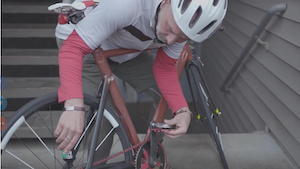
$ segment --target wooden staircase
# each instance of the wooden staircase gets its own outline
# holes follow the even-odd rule
[[[7,108],[3,111],[15,111],[29,101],[43,94],[48,93],[53,91],[57,91],[59,85],[58,66],[58,59],[57,55],[58,51],[54,34],[57,21],[57,14],[48,11],[48,6],[57,1],[45,0],[3,0],[2,3],[2,74],[7,80],[7,87],[2,90],[2,95],[6,98],[8,103]]]

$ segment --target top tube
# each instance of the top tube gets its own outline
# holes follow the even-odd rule
[[[132,53],[139,52],[143,52],[142,50],[132,49],[125,49],[123,48],[119,49],[103,50],[101,47],[102,52],[106,58],[116,56],[127,54]],[[100,49],[98,48],[94,50]]]

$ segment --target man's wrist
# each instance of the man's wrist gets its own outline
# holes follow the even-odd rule
[[[65,106],[64,111],[85,111],[85,108],[83,107],[77,107],[72,106],[68,107],[66,107]]]
[[[182,113],[189,113],[191,118],[193,117],[193,113],[188,109],[190,108],[185,107],[183,108],[182,108],[178,110],[174,113],[174,117],[175,116]]]
[[[72,98],[74,99],[69,99],[65,101],[64,106],[65,108],[70,107],[84,107],[84,103],[83,99],[79,98]]]

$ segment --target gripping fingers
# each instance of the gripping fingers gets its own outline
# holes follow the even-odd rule
[[[185,132],[181,129],[179,128],[175,130],[169,130],[165,131],[165,133],[168,137],[173,138],[177,138],[185,134]]]
[[[63,127],[62,126],[58,124],[58,125],[54,133],[54,136],[57,137],[60,135],[63,129]]]
[[[57,140],[56,138],[56,143],[60,143],[64,141],[64,140],[67,136],[68,130],[65,128],[63,128],[61,133],[59,134]]]
[[[67,135],[65,136],[63,140],[58,147],[59,150],[63,150],[65,154],[66,153],[67,153],[73,149],[77,142],[80,137],[81,133],[81,132],[78,131],[78,132],[70,130],[69,130]]]
[[[76,134],[78,135],[74,135],[74,137],[70,140],[69,144],[65,147],[64,152],[66,153],[72,150],[76,144],[80,136],[81,135]]]
[[[69,150],[65,148],[71,143],[71,139],[69,139],[66,137],[63,141],[58,147],[59,150],[63,150],[64,153],[68,153],[71,149]]]

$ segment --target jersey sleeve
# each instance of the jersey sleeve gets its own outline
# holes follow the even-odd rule
[[[58,101],[61,103],[69,99],[76,98],[83,98],[82,85],[82,78],[81,78],[83,63],[83,59],[84,55],[85,55],[93,51],[93,50],[88,47],[85,43],[79,36],[76,31],[73,31],[69,36],[63,43],[59,52],[59,68],[60,82],[60,86],[58,92]]]
[[[166,100],[173,113],[182,108],[183,107],[188,107],[188,105],[182,91],[179,81],[178,74],[177,76],[176,63],[177,59],[172,58],[168,56],[162,48],[160,48],[157,53],[157,54],[153,68],[155,79],[160,90],[163,96]]]

